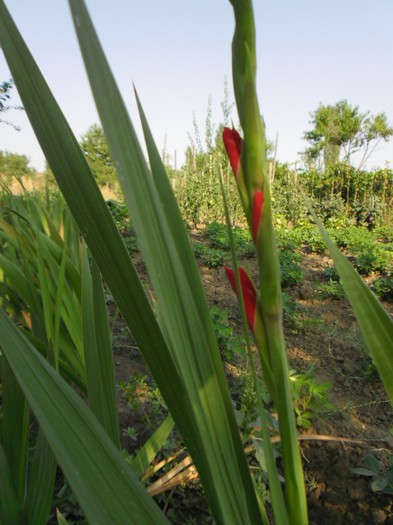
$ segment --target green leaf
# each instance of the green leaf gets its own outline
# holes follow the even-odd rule
[[[183,381],[169,355],[167,346],[140,281],[124,244],[82,152],[36,63],[19,33],[2,0],[0,0],[0,35],[2,47],[27,114],[70,210],[105,280],[108,285],[117,304],[143,353],[172,414],[177,410],[181,414],[188,414],[190,410],[183,392]],[[179,407],[179,399],[184,401],[184,405]]]
[[[39,429],[33,457],[28,477],[28,481],[24,511],[26,516],[28,516],[29,523],[36,525],[46,525],[48,521],[48,517],[53,499],[57,465],[54,455],[41,429]]]
[[[140,477],[147,471],[151,463],[154,459],[165,443],[174,426],[174,422],[172,417],[169,413],[164,420],[138,452],[136,456],[132,459],[131,465],[136,474]]]
[[[146,360],[195,461],[218,523],[261,523],[261,517],[247,464],[241,444],[214,337],[213,329],[201,286],[193,277],[197,273],[195,263],[188,267],[184,265],[185,257],[179,251],[169,216],[173,214],[169,199],[157,191],[130,126],[105,63],[97,53],[97,41],[84,11],[75,13],[75,24],[81,36],[89,41],[85,49],[91,54],[89,62],[98,76],[95,85],[103,96],[112,136],[108,136],[116,166],[120,169],[120,177],[127,185],[127,199],[136,201],[133,219],[138,222],[139,240],[144,246],[144,254],[152,278],[154,273],[154,287],[158,302],[161,331],[124,245],[80,149],[35,63],[7,12],[4,3],[0,1],[0,36],[3,49],[24,106],[49,163],[75,219],[102,273]],[[113,147],[119,138],[121,145],[114,155]],[[77,2],[72,2],[73,9],[82,8]]]
[[[1,438],[6,459],[11,468],[10,473],[19,499],[23,501],[26,478],[27,457],[28,451],[29,421],[29,407],[12,370],[5,359],[0,360],[1,368],[1,406],[2,410],[1,431]]]
[[[24,518],[22,514],[22,509],[17,495],[11,470],[1,443],[0,441],[0,523],[3,525],[23,525],[25,522]]]
[[[56,457],[61,468],[78,499],[90,523],[107,523],[122,525],[129,522],[132,517],[138,516],[138,523],[153,525],[169,523],[142,486],[131,468],[127,466],[124,460],[91,412],[81,400],[11,322],[4,313],[0,310],[0,346],[22,389]]]
[[[376,474],[377,474],[380,468],[380,466],[379,462],[377,458],[371,454],[366,454],[364,461],[365,465],[371,469]]]
[[[85,358],[87,379],[87,390],[89,405],[117,448],[120,449],[119,425],[117,413],[117,405],[115,379],[111,341],[106,306],[100,274],[96,264],[92,261],[92,270],[91,272],[86,248],[84,245],[82,256],[82,310]]]
[[[184,386],[190,401],[190,425],[185,413],[176,413],[169,407],[196,465],[216,519],[220,523],[261,523],[261,517],[240,439],[221,363],[210,315],[191,248],[165,173],[142,111],[140,113],[153,174],[149,171],[133,127],[83,2],[72,0],[70,4],[80,45],[98,110],[119,177],[153,287],[157,303],[158,318],[173,359],[184,381]],[[165,398],[165,389],[157,382]]]
[[[378,478],[374,480],[373,480],[371,484],[371,489],[375,492],[383,492],[386,487],[387,487],[388,481],[386,478]]]
[[[329,236],[323,225],[310,206],[308,206],[331,255],[345,291],[350,302],[374,362],[388,394],[393,404],[393,321],[377,298],[361,278],[348,260],[341,252]]]
[[[367,468],[363,467],[358,467],[356,468],[352,468],[351,471],[352,472],[355,474],[360,475],[372,477],[376,475],[376,472]]]

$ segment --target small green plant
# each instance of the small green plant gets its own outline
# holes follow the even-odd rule
[[[242,337],[235,335],[232,327],[229,322],[228,315],[229,317],[228,311],[215,306],[210,307],[210,313],[212,318],[217,341],[220,350],[227,361],[233,361],[236,355],[237,356],[245,357],[245,345]]]
[[[278,230],[277,241],[277,246],[279,253],[279,257],[281,272],[281,283],[283,287],[286,287],[301,282],[304,277],[304,272],[301,266],[302,257],[298,250],[299,246],[299,240],[293,230],[290,234],[285,230]]]
[[[228,252],[218,248],[213,248],[205,244],[200,242],[196,242],[193,246],[194,255],[199,259],[202,263],[210,268],[215,268],[224,264],[228,260],[229,256]]]
[[[325,253],[326,249],[326,245],[321,238],[318,232],[315,228],[305,228],[304,233],[303,242],[308,246],[311,251],[316,253],[321,254]]]
[[[304,271],[300,265],[301,259],[301,255],[293,251],[286,249],[281,249],[279,253],[280,266],[281,270],[281,283],[283,287],[287,287],[301,282],[304,277]]]
[[[393,272],[391,275],[380,277],[375,281],[373,287],[376,293],[382,300],[393,303]]]
[[[205,233],[208,239],[211,246],[215,248],[228,249],[229,243],[229,238],[227,228],[225,224],[213,221],[206,225],[205,229]]]
[[[327,265],[323,270],[322,275],[325,280],[330,281],[338,282],[339,280],[339,276],[335,267],[333,266]]]
[[[361,274],[365,275],[369,275],[370,273],[378,268],[379,262],[377,254],[368,247],[356,256],[354,263],[354,265]]]
[[[313,374],[313,367],[311,367],[304,373],[297,373],[293,370],[290,370],[290,376],[297,426],[308,429],[312,424],[315,414],[323,410],[331,410],[335,405],[329,401],[329,392],[332,385],[328,382],[319,383]]]
[[[372,478],[371,485],[371,489],[375,492],[380,492],[386,494],[393,494],[393,455],[389,455],[389,468],[383,470],[380,462],[373,454],[367,454],[364,458],[364,466],[362,467],[353,468],[352,471],[355,474]]]
[[[119,230],[119,231],[123,233],[125,229],[129,229],[131,226],[131,222],[128,210],[125,204],[121,202],[111,199],[107,201],[107,205],[116,224]]]
[[[333,298],[331,299],[341,300],[345,298],[345,293],[342,284],[329,278],[329,281],[325,283],[320,283],[317,285],[318,293],[319,298]]]
[[[214,221],[205,226],[205,233],[208,237],[209,243],[213,248],[222,249],[228,252],[230,244],[227,226],[223,224]],[[232,228],[232,230],[237,250],[239,256],[250,257],[255,255],[255,248],[248,229],[236,226]]]
[[[126,247],[130,254],[132,254],[138,251],[138,248],[137,239],[133,231],[131,229],[127,234],[123,234],[123,240]]]
[[[119,388],[125,397],[127,403],[133,413],[137,413],[142,420],[147,424],[148,428],[153,429],[157,427],[159,423],[163,419],[163,415],[168,411],[162,397],[153,380],[144,374],[137,372],[127,381],[123,381],[119,383]],[[135,439],[135,430],[132,428],[127,430],[127,434],[131,439]]]
[[[391,227],[387,226],[380,226],[374,230],[374,236],[379,242],[386,243],[392,243],[393,241],[393,230]]]

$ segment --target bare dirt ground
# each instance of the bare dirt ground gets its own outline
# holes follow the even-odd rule
[[[312,427],[302,432],[304,439],[301,444],[307,486],[310,522],[316,525],[337,525],[351,523],[358,525],[393,525],[393,496],[371,491],[369,478],[353,474],[351,468],[362,466],[365,454],[372,454],[379,459],[383,468],[387,469],[387,459],[393,452],[393,436],[389,432],[393,425],[393,411],[386,394],[366,354],[355,318],[347,300],[321,299],[316,290],[328,258],[303,251],[303,265],[305,276],[303,282],[288,290],[301,309],[301,317],[295,328],[291,322],[285,322],[285,328],[290,366],[303,373],[313,364],[317,380],[331,382],[330,400],[336,407],[315,417]],[[229,285],[223,267],[213,269],[201,266],[200,271],[209,303],[230,311],[230,321],[240,325],[236,299]],[[115,358],[118,380],[127,380],[135,370],[145,374],[146,368],[130,338],[119,323],[119,329],[115,335]],[[123,398],[120,402],[120,413],[123,428],[136,423]],[[140,442],[147,438],[141,426]],[[143,266],[137,258],[137,264],[143,272]],[[393,313],[392,304],[385,307]],[[316,439],[315,434],[323,437]]]

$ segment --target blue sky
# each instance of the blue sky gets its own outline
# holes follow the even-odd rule
[[[254,0],[257,31],[258,85],[261,109],[266,122],[268,138],[274,139],[278,131],[278,159],[283,162],[296,162],[305,146],[302,135],[309,127],[310,114],[320,103],[331,104],[346,98],[351,105],[358,105],[361,111],[385,112],[393,124],[393,33],[391,26],[393,15],[392,0],[288,0],[265,1]],[[232,100],[230,49],[234,24],[232,9],[228,0],[111,0],[86,0],[89,10],[135,125],[139,129],[132,90],[132,81],[136,85],[158,146],[162,150],[165,139],[167,150],[173,159],[176,150],[179,164],[189,142],[188,133],[193,131],[193,112],[203,134],[209,95],[212,99],[214,122],[218,124],[222,118],[220,103],[223,99],[225,77],[229,79],[230,95]],[[80,56],[66,0],[5,0],[8,7],[75,133],[78,138],[98,119]],[[44,168],[44,160],[25,116],[18,111],[7,116],[23,128],[19,133],[4,124],[0,125],[0,149],[26,154],[38,171]],[[380,147],[368,166],[384,166],[385,162],[393,163],[393,141]],[[2,55],[0,61],[0,80],[7,80],[10,74]]]

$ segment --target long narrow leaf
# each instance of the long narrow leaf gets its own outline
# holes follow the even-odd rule
[[[143,475],[147,471],[157,454],[162,448],[166,441],[174,426],[174,422],[172,417],[169,413],[164,420],[159,426],[148,440],[142,447],[132,461],[131,466],[139,477]]]
[[[314,219],[329,250],[344,288],[352,307],[373,359],[388,394],[393,404],[393,320],[373,293],[363,281],[349,261],[341,252],[329,236],[322,223],[310,207]]]
[[[2,311],[0,311],[0,346],[53,450],[64,473],[75,493],[90,523],[107,523],[122,525],[134,522],[140,524],[153,525],[168,523],[166,519],[142,486],[131,468],[127,466],[124,460],[89,409],[47,362],[24,337]]]
[[[190,410],[182,391],[183,381],[169,356],[165,341],[128,253],[105,202],[98,188],[92,173],[75,138],[36,64],[6,8],[4,2],[0,0],[0,42],[28,116],[43,150],[74,218],[88,245],[93,256],[119,307],[142,351],[161,391],[165,394],[167,404],[173,414],[177,409],[180,413],[188,414]],[[178,407],[179,399],[183,400],[184,406]]]
[[[70,4],[79,41],[97,106],[115,163],[157,299],[159,320],[174,359],[185,381],[185,385],[192,404],[192,414],[196,424],[192,434],[185,424],[184,415],[179,419],[173,414],[197,467],[208,498],[217,521],[221,523],[261,523],[261,518],[247,466],[225,380],[211,320],[194,259],[187,252],[191,253],[189,241],[177,241],[177,235],[182,239],[184,226],[172,195],[168,190],[169,186],[164,170],[159,165],[152,178],[134,130],[82,0],[71,0]],[[141,117],[148,137],[147,145],[151,159],[157,167],[157,153],[142,113]]]
[[[39,429],[35,448],[30,470],[29,469],[28,483],[26,493],[26,498],[24,508],[24,512],[28,519],[29,523],[36,525],[46,525],[51,506],[53,499],[57,465],[54,455],[41,429]]]
[[[0,523],[3,525],[23,525],[25,522],[22,512],[22,507],[18,498],[15,487],[10,466],[1,443],[0,441]]]
[[[89,405],[95,415],[109,435],[117,448],[120,448],[119,425],[117,414],[117,408],[114,371],[111,342],[106,307],[102,287],[101,276],[96,266],[93,262],[93,269],[91,273],[86,247],[84,247],[82,265],[82,309],[85,359],[87,380],[87,390]]]
[[[20,388],[13,372],[6,360],[1,360],[1,384],[2,388],[1,399],[2,412],[1,431],[1,435],[4,453],[11,468],[11,473],[15,489],[20,500],[23,501],[26,478],[29,426],[29,412],[28,405],[21,389]]]

